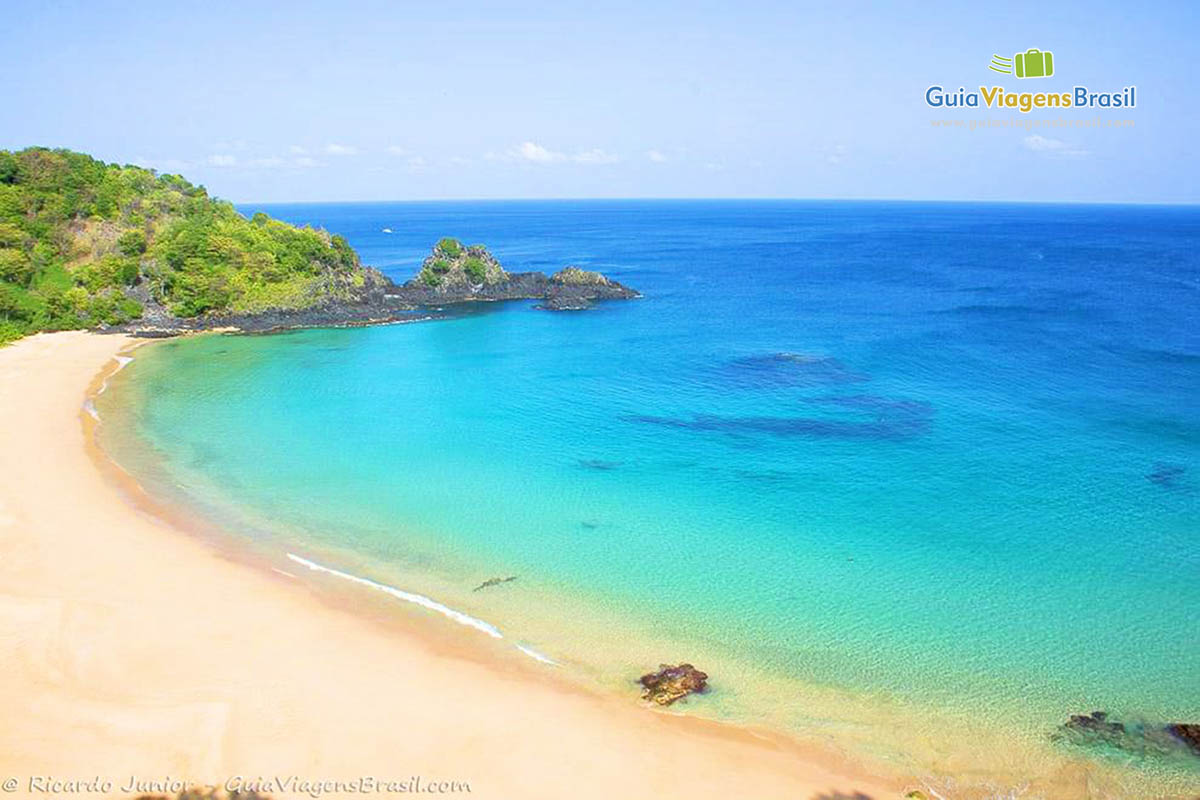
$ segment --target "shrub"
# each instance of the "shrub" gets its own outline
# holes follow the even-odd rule
[[[465,259],[463,265],[464,271],[471,280],[475,283],[480,283],[484,282],[486,275],[486,268],[483,260],[477,257],[472,256]]]
[[[447,237],[440,240],[437,245],[437,249],[452,259],[457,257],[461,254],[463,247],[460,241],[451,237]]]
[[[128,257],[137,257],[145,253],[147,249],[147,241],[145,235],[140,231],[134,229],[123,234],[118,238],[117,243],[118,250],[124,255]]]
[[[22,250],[5,248],[0,250],[0,280],[23,286],[28,284],[33,275],[33,266]]]

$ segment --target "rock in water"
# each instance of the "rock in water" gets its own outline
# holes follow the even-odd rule
[[[475,301],[496,301],[520,299],[536,299],[544,301],[541,307],[552,310],[570,310],[587,308],[596,300],[636,298],[638,293],[600,274],[569,266],[549,277],[540,272],[508,273],[483,245],[465,245],[454,238],[445,238],[437,243],[416,276],[401,286],[392,288],[388,296],[395,301],[417,306]]]
[[[661,663],[659,672],[649,673],[640,677],[640,682],[644,688],[643,699],[649,700],[659,705],[669,705],[689,694],[703,692],[707,687],[707,674],[696,669],[689,662],[675,666]]]
[[[1167,726],[1167,731],[1175,738],[1192,750],[1196,755],[1200,755],[1200,724],[1174,723]]]
[[[1126,729],[1123,723],[1109,720],[1106,711],[1096,711],[1091,714],[1072,715],[1068,721],[1063,727],[1066,732],[1078,735],[1085,739],[1091,739],[1107,741],[1111,743],[1118,743],[1126,735]]]

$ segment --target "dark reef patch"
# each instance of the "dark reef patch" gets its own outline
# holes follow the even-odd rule
[[[1179,481],[1186,472],[1186,468],[1182,465],[1164,462],[1160,462],[1155,464],[1152,470],[1145,476],[1148,480],[1157,485],[1170,488],[1178,485]]]
[[[933,409],[930,404],[920,401],[899,400],[865,395],[856,396],[812,398],[802,401],[808,404],[848,410],[857,414],[857,419],[809,417],[695,415],[690,418],[666,417],[650,415],[628,415],[622,418],[628,421],[694,431],[736,434],[766,434],[784,437],[804,437],[818,439],[857,439],[900,440],[914,438],[927,432],[932,425]]]
[[[623,462],[598,459],[578,459],[578,465],[584,468],[599,471],[611,471],[623,466]]]
[[[823,386],[869,381],[869,376],[853,371],[834,358],[787,352],[735,359],[722,367],[721,376],[725,381],[753,388]]]

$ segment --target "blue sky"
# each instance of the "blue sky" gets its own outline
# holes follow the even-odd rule
[[[999,2],[995,3],[715,2],[385,2],[121,3],[7,0],[1,58],[0,147],[61,146],[182,174],[235,201],[269,201],[580,197],[810,197],[1074,201],[1193,202],[1200,200],[1197,93],[1200,2]],[[936,112],[923,102],[929,85],[1068,91],[1077,83],[1102,91],[1138,86],[1138,108],[1098,116],[1133,120],[1134,127],[1048,130],[934,128],[934,118],[1017,119],[1015,112]],[[1054,51],[1056,76],[1023,81],[986,70],[991,54],[1009,55],[1033,47]],[[1027,117],[1096,117],[1074,109]]]

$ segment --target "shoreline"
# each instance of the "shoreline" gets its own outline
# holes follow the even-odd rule
[[[768,732],[646,708],[574,686],[524,654],[501,659],[428,619],[314,589],[222,551],[176,525],[112,484],[122,469],[96,469],[106,457],[93,442],[94,420],[82,406],[87,393],[97,391],[132,338],[74,332],[34,336],[0,350],[0,372],[6,376],[0,411],[16,442],[0,463],[5,560],[0,563],[0,613],[17,635],[0,652],[10,679],[0,691],[8,717],[0,728],[0,774],[113,777],[171,775],[190,782],[219,784],[236,775],[295,775],[318,780],[415,775],[470,782],[472,795],[488,797],[646,797],[810,796],[833,792],[894,797],[905,787]]]

